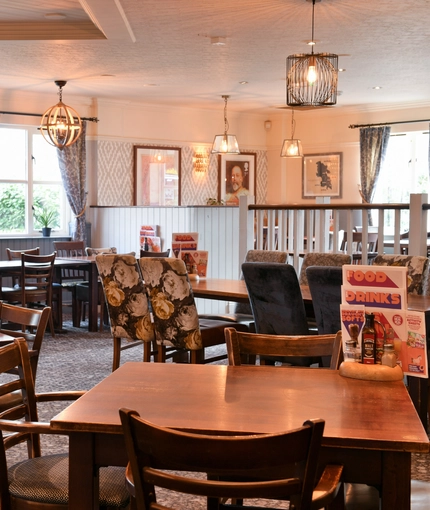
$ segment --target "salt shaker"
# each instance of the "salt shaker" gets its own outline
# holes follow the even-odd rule
[[[394,345],[390,343],[388,343],[384,345],[384,349],[381,360],[381,364],[384,365],[394,368],[396,366],[397,362],[397,357],[394,349]]]

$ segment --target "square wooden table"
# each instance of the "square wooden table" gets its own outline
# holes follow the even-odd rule
[[[381,486],[382,509],[410,509],[411,452],[429,452],[429,441],[402,381],[389,383],[364,381],[344,378],[336,371],[322,369],[173,364],[132,362],[125,364],[50,421],[52,428],[70,434],[70,468],[69,479],[70,509],[96,508],[98,497],[98,467],[105,465],[126,465],[126,456],[118,410],[123,407],[137,410],[143,418],[159,425],[194,431],[263,433],[287,430],[300,426],[308,418],[322,418],[326,420],[320,464],[340,463],[345,466],[345,481]]]

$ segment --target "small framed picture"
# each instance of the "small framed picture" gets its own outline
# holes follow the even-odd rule
[[[218,198],[228,205],[239,206],[239,196],[250,195],[255,196],[256,192],[256,153],[242,153],[237,155],[229,154],[219,156],[219,187]]]
[[[341,197],[342,171],[342,152],[336,153],[310,154],[303,157],[303,177],[302,198],[328,197]]]

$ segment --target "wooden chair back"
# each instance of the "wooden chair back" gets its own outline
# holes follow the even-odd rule
[[[160,252],[146,251],[141,249],[140,252],[140,257],[165,257],[165,258],[169,257],[170,253],[170,249],[165,250],[167,251]]]
[[[54,241],[53,244],[54,248],[57,253],[57,257],[62,258],[66,258],[86,256],[84,241]],[[61,269],[61,283],[66,287],[69,280],[73,282],[79,281],[88,280],[86,272],[82,270],[72,269]]]
[[[22,250],[11,250],[10,248],[6,248],[6,253],[9,260],[21,260],[21,254],[24,253],[35,255],[40,255],[40,247],[35,247],[37,248]],[[12,286],[19,286],[19,270],[15,271],[11,271],[9,274],[12,279]]]
[[[40,255],[40,249],[41,248],[37,247],[35,248],[23,250],[13,250],[9,248],[6,248],[6,253],[9,261],[10,260],[20,260],[21,258],[21,254],[24,253],[35,255]]]
[[[288,361],[288,357],[330,357],[330,369],[338,369],[342,360],[342,339],[340,330],[337,334],[327,335],[293,336],[279,335],[272,335],[242,332],[237,331],[233,328],[225,328],[225,334],[229,364],[233,366],[239,366],[248,359],[255,360],[257,356],[272,356],[277,358],[282,357]]]
[[[35,380],[40,352],[44,336],[51,312],[51,307],[46,307],[41,310],[37,309],[13,305],[4,302],[0,302],[0,332],[16,338],[23,337],[27,342],[29,350],[31,366],[34,380]],[[0,342],[1,346],[11,342]]]
[[[195,434],[158,426],[144,420],[135,411],[121,409],[120,414],[129,462],[127,481],[129,489],[135,497],[137,510],[168,509],[157,505],[155,487],[217,499],[229,497],[238,499],[251,498],[290,499],[295,509],[311,509],[319,452],[325,422],[319,419],[306,421],[301,427],[290,431],[272,434],[232,435],[215,435]],[[209,473],[208,479],[195,479],[189,472]],[[335,484],[331,483],[334,494],[339,481],[338,477]],[[233,477],[235,482],[225,482]],[[166,469],[175,473],[166,473]]]

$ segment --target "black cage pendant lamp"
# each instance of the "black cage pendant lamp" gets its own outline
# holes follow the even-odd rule
[[[60,149],[67,147],[76,142],[82,133],[82,123],[81,119],[76,111],[62,102],[62,88],[66,85],[67,81],[54,81],[59,88],[59,102],[50,108],[43,114],[40,127],[42,134],[46,141]]]
[[[226,95],[221,96],[225,100],[224,115],[224,134],[215,136],[211,153],[216,154],[239,154],[240,152],[237,140],[235,135],[228,134],[228,130],[229,126],[227,118],[227,101],[230,96]]]
[[[306,106],[310,107],[327,106],[335,105],[337,100],[338,66],[338,56],[330,53],[314,53],[314,47],[315,43],[314,34],[314,17],[315,3],[322,0],[305,0],[312,3],[312,38],[310,42],[312,49],[310,54],[295,54],[287,57],[287,87],[286,91],[287,101],[287,105],[294,107],[301,107]]]
[[[302,146],[301,141],[297,139],[294,139],[295,125],[294,114],[294,110],[292,110],[291,135],[291,139],[285,139],[283,143],[280,156],[288,158],[299,158],[303,157]]]

